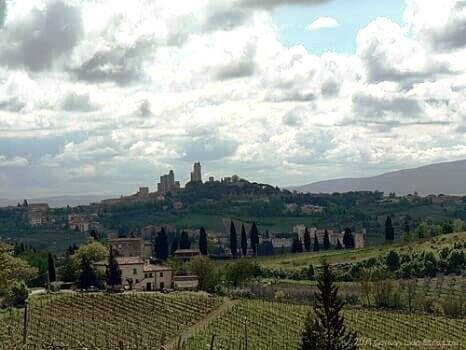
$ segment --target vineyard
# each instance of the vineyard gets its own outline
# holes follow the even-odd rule
[[[23,312],[18,310],[0,314],[0,350],[21,349],[61,349],[65,350],[78,349],[108,350],[112,349],[139,350],[160,349],[163,345],[167,349],[182,349],[186,350],[209,349],[223,350],[260,349],[299,349],[304,320],[310,310],[309,306],[250,300],[227,301],[202,294],[188,293],[175,293],[167,295],[153,294],[96,295],[63,295],[36,303],[28,309],[26,319]],[[348,328],[358,331],[359,349],[414,349],[437,348],[464,349],[466,345],[466,320],[457,320],[441,317],[362,309],[346,309],[344,314]],[[443,342],[443,346],[430,347],[436,342]]]
[[[172,294],[168,295],[154,294],[129,294],[125,295],[75,295],[56,298],[52,301],[29,308],[27,315],[27,334],[24,333],[24,313],[16,312],[7,313],[0,316],[0,350],[21,349],[47,349],[51,348],[74,349],[135,349],[139,350],[148,349],[158,349],[170,339],[176,337],[186,329],[199,321],[223,303],[222,299],[195,294]],[[23,339],[27,339],[25,347]]]
[[[240,301],[232,310],[221,317],[210,322],[207,327],[187,340],[184,349],[207,349],[213,340],[215,350],[228,349],[232,350],[249,349],[300,349],[300,337],[303,327],[305,317],[310,307],[259,301]],[[358,332],[359,349],[372,349],[377,348],[384,349],[395,348],[399,349],[426,348],[434,342],[443,342],[437,348],[464,349],[466,345],[466,320],[455,320],[438,317],[415,315],[384,311],[372,311],[361,309],[345,310],[344,314],[348,328]]]

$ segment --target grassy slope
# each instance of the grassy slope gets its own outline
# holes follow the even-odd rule
[[[405,252],[413,250],[429,250],[433,246],[437,247],[454,242],[459,241],[466,242],[466,232],[445,235],[425,240],[413,242],[408,244],[404,243],[388,244],[374,246],[356,250],[336,250],[294,254],[278,255],[270,257],[263,257],[258,261],[265,266],[286,268],[290,269],[303,267],[311,264],[316,265],[320,265],[321,260],[324,259],[331,264],[335,264],[348,263],[382,255],[393,249],[401,252]]]

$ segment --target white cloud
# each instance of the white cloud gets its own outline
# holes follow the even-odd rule
[[[9,167],[10,168],[25,167],[29,165],[29,164],[28,160],[22,157],[18,157],[18,156],[12,158],[8,158],[2,155],[0,155],[0,168],[5,168]]]
[[[323,174],[334,177],[372,173],[444,159],[465,157],[466,133],[466,52],[461,34],[464,27],[462,1],[447,0],[441,9],[432,2],[409,0],[404,23],[398,24],[383,18],[376,19],[358,33],[356,54],[327,53],[317,56],[300,45],[288,47],[282,43],[270,10],[290,2],[255,0],[204,0],[160,2],[135,0],[129,4],[110,0],[88,1],[61,1],[58,10],[74,20],[73,31],[50,36],[45,34],[60,24],[49,16],[56,1],[45,0],[11,2],[0,45],[9,37],[16,43],[9,51],[1,51],[0,82],[0,193],[33,193],[88,192],[124,193],[144,184],[154,187],[156,177],[173,167],[180,179],[187,179],[192,160],[203,160],[205,171],[217,177],[236,173],[250,179],[282,185],[322,179]],[[13,62],[9,59],[27,52],[31,47],[31,35],[38,35],[46,52]],[[296,4],[319,3],[312,0],[292,0]],[[28,166],[28,172],[21,171],[20,166]]]
[[[340,26],[339,22],[335,19],[331,17],[320,17],[309,25],[307,28],[308,31],[316,31],[324,29],[335,28]]]

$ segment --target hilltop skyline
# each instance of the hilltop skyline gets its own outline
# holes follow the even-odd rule
[[[158,175],[172,169],[181,175],[195,161],[201,161],[206,170],[205,176],[225,177],[236,173],[249,180],[283,186],[336,178],[370,176],[389,171],[466,158],[466,98],[464,81],[466,76],[466,3],[460,0],[434,1],[411,0],[381,1],[356,0],[351,7],[346,0],[296,0],[292,1],[232,0],[158,1],[136,0],[131,2],[55,0],[0,0],[6,7],[5,15],[0,13],[0,192],[4,198],[40,197],[67,194],[112,193],[132,193],[139,184],[153,184]]]

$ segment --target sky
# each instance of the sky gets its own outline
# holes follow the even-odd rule
[[[187,182],[194,161],[202,162],[204,178],[237,175],[250,180],[282,186],[297,185],[334,178],[374,175],[388,171],[466,158],[466,0],[190,0],[139,0],[125,1],[103,0],[0,0],[0,198],[30,198],[59,195],[96,194],[102,195],[135,193],[139,186],[149,186],[153,191],[160,176],[174,168],[178,181]]]

